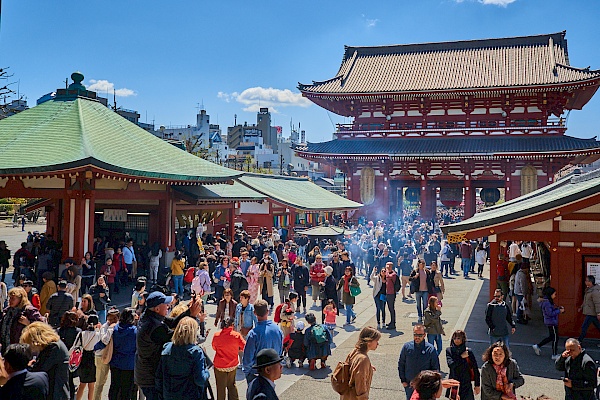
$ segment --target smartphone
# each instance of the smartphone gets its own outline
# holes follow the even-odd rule
[[[459,386],[455,386],[450,388],[450,393],[448,398],[451,400],[457,400],[458,398]]]

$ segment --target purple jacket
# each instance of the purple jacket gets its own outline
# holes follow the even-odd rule
[[[560,310],[558,306],[551,304],[547,298],[543,298],[540,303],[540,306],[542,310],[544,319],[544,324],[547,326],[558,326],[558,315],[560,314]]]

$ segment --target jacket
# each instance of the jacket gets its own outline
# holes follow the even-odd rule
[[[40,295],[40,301],[41,305],[40,312],[43,316],[48,312],[47,307],[47,303],[51,295],[57,292],[57,288],[56,283],[52,280],[48,280],[50,281],[45,282],[41,290]]]
[[[246,342],[242,337],[240,333],[233,330],[233,327],[228,327],[216,332],[212,340],[212,348],[216,351],[213,361],[215,368],[223,369],[235,367],[239,364],[239,352],[244,350]]]
[[[110,366],[123,370],[127,370],[129,371],[134,370],[134,366],[136,350],[136,343],[137,327],[134,325],[122,325],[119,321],[113,329],[112,337],[113,343],[113,354],[110,362]]]
[[[521,268],[516,274],[515,278],[514,291],[515,295],[526,295],[530,293],[530,287],[529,274],[527,274]]]
[[[448,366],[450,371],[449,375],[449,379],[455,379],[459,381],[461,390],[465,386],[471,386],[471,370],[473,373],[475,387],[480,387],[481,383],[480,373],[478,367],[477,360],[472,350],[467,348],[464,344],[456,347],[453,343],[451,346],[446,348],[446,357]],[[468,358],[462,358],[461,354],[466,350],[468,353]]]
[[[439,359],[435,348],[424,340],[420,344],[416,344],[414,341],[410,341],[404,344],[400,353],[398,364],[399,375],[401,382],[409,383],[423,370],[428,370],[439,371],[440,369]]]
[[[322,263],[316,263],[315,261],[315,263],[311,265],[309,272],[311,285],[314,284],[325,281],[326,277],[326,275],[324,269],[325,265]]]
[[[248,387],[246,395],[246,400],[277,400],[279,399],[273,387],[269,381],[265,378],[260,375],[252,381]]]
[[[381,277],[376,268],[374,268],[371,275],[370,279],[373,284],[373,289],[372,293],[374,298],[378,297],[382,286],[385,282],[382,282]]]
[[[328,300],[330,299],[334,301],[334,304],[338,304],[339,302],[336,282],[334,277],[331,275],[326,277],[323,288],[324,288],[324,298],[321,300]]]
[[[155,387],[163,400],[202,399],[202,394],[207,384],[209,377],[209,373],[205,366],[205,358],[204,353],[198,345],[187,344],[187,345],[176,346],[171,342],[167,342],[161,352],[155,377],[154,374],[150,377],[152,381],[156,377],[156,382]]]
[[[419,268],[413,270],[410,274],[409,278],[411,290],[415,292],[419,291],[420,287],[420,277]],[[435,292],[433,281],[431,277],[431,271],[427,269],[424,269],[426,276],[427,292],[431,294]]]
[[[355,304],[355,297],[351,295],[352,294],[348,291],[347,293],[344,289],[344,276],[342,276],[342,277],[337,283],[337,289],[342,291],[342,299],[341,299],[343,304],[351,304],[351,305]],[[360,287],[358,280],[354,277],[353,276],[349,278],[349,289],[350,291],[350,287]]]
[[[498,302],[496,300],[492,300],[486,307],[485,321],[488,326],[488,335],[496,337],[503,337],[509,335],[509,331],[507,323],[514,329],[516,326],[513,320],[511,311],[504,301]]]
[[[183,317],[190,316],[189,310],[185,311],[176,318],[163,317],[151,310],[146,309],[138,323],[138,329],[136,339],[136,351],[135,358],[134,379],[139,387],[155,387],[155,375],[157,370],[164,344],[170,341],[173,334],[172,330]]]
[[[496,390],[496,384],[497,374],[493,366],[493,362],[489,361],[484,363],[481,369],[481,400],[501,400],[502,396],[502,393]],[[515,360],[510,359],[507,369],[506,375],[509,383],[513,383],[515,389],[524,385],[524,379]]]
[[[585,315],[595,316],[600,314],[600,285],[595,285],[586,289],[584,293],[584,300],[582,306],[582,313]]]
[[[561,356],[556,360],[555,365],[556,369],[560,371],[565,371],[565,377],[571,379],[572,383],[572,388],[565,387],[567,394],[567,398],[576,399],[587,399],[591,397],[583,395],[585,392],[589,393],[594,390],[597,384],[597,368],[593,359],[583,350],[576,358],[569,357],[565,358]]]
[[[48,374],[49,389],[49,393],[46,400],[66,400],[70,397],[68,377],[69,375],[68,365],[69,361],[69,354],[67,349],[63,342],[59,341],[48,345],[41,351],[32,367],[29,369],[33,372],[44,372]]]
[[[258,321],[257,325],[250,331],[246,339],[246,345],[243,356],[243,372],[247,377],[250,373],[255,374],[256,370],[252,368],[256,361],[256,356],[259,351],[265,348],[271,348],[277,352],[277,354],[282,354],[283,342],[283,335],[281,330],[272,320],[266,320],[264,321]]]
[[[72,295],[60,290],[52,295],[51,295],[46,306],[49,312],[49,320],[48,322],[52,327],[57,328],[60,324],[60,320],[65,313],[71,309],[74,305],[74,300]]]
[[[233,299],[230,300],[229,307],[229,314],[225,316],[225,310],[227,303],[225,299],[221,299],[218,304],[216,313],[215,318],[215,323],[216,325],[219,321],[223,321],[227,318],[235,318],[236,308],[238,303]]]
[[[238,303],[235,309],[235,315],[234,326],[237,331],[241,331],[242,328],[253,328],[258,322],[256,315],[254,313],[254,307],[252,304],[248,304],[244,311],[241,311],[243,307],[241,303]],[[241,325],[242,321],[242,313],[243,315],[243,325]]]
[[[349,364],[350,377],[349,384],[350,389],[340,396],[340,400],[365,400],[369,398],[369,394],[373,373],[373,369],[369,358],[367,354],[356,349],[354,349],[348,356],[346,360]]]
[[[309,271],[307,267],[303,265],[303,266],[296,265],[293,270],[293,277],[294,289],[299,293],[305,293],[305,287],[309,287],[310,283]]]
[[[323,326],[328,340],[322,343],[317,343],[313,331],[315,325],[311,325],[305,330],[304,337],[304,345],[306,352],[306,356],[309,360],[312,359],[318,359],[323,357],[327,357],[331,355],[331,347],[332,339],[331,332]]]
[[[545,326],[558,326],[558,317],[560,313],[560,309],[558,306],[554,305],[546,298],[545,298],[540,301],[540,306],[542,310],[544,321]]]
[[[263,287],[265,284],[267,287],[267,296],[273,296],[273,286],[274,266],[272,262],[267,263],[261,263],[259,266],[259,274],[260,278],[259,279],[260,287],[259,292],[262,293]]]
[[[443,294],[445,291],[445,287],[442,273],[438,270],[434,272],[432,270],[429,276],[431,281],[431,285],[433,288],[433,293],[431,294],[435,294],[441,296],[438,298],[443,299]],[[438,293],[437,288],[439,288],[439,292]]]
[[[94,304],[94,308],[99,311],[101,310],[105,310],[106,305],[110,303],[109,292],[109,288],[100,286],[97,283],[89,287],[89,293],[92,297]],[[103,298],[99,295],[104,292],[105,296]]]
[[[287,335],[284,339],[283,346],[289,357],[293,360],[304,360],[306,357],[306,350],[304,346],[304,340],[305,334],[301,331],[296,331]]]
[[[0,387],[0,398],[5,399],[34,400],[45,400],[49,393],[49,386],[48,375],[44,372],[34,372],[26,371],[26,372],[12,377],[4,386]]]
[[[19,343],[20,338],[21,334],[25,327],[26,326],[18,322],[19,316],[22,315],[26,316],[30,323],[38,321],[45,321],[45,319],[36,308],[32,305],[27,305],[21,310],[20,314],[13,319],[10,328],[10,344]],[[1,315],[4,316],[10,307],[6,307]]]
[[[441,319],[441,314],[442,314],[440,310],[430,310],[428,307],[424,312],[424,325],[426,329],[426,334],[445,334],[442,324]]]

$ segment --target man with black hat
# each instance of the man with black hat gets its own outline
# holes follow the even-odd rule
[[[146,308],[138,324],[138,331],[136,341],[136,349],[134,373],[134,380],[148,400],[160,399],[159,394],[155,388],[155,377],[164,344],[172,340],[173,330],[183,317],[189,316],[204,321],[205,315],[200,313],[201,309],[201,301],[200,297],[191,300],[188,309],[176,318],[171,318],[166,316],[170,305],[173,301],[173,296],[167,296],[159,291],[150,293],[146,301]]]
[[[278,397],[275,391],[275,381],[281,377],[283,366],[280,362],[284,359],[275,350],[268,348],[258,352],[256,359],[256,364],[252,366],[258,370],[258,376],[249,385],[246,398],[249,400],[278,400]]]
[[[58,282],[58,291],[50,296],[46,307],[49,312],[48,323],[54,328],[58,328],[60,325],[60,321],[63,315],[73,307],[74,301],[73,296],[66,292],[67,287],[67,283],[64,279]]]

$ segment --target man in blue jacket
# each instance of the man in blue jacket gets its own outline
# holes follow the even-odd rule
[[[433,345],[425,341],[425,327],[420,324],[414,326],[413,331],[414,340],[409,342],[405,343],[401,351],[398,363],[399,376],[406,393],[406,398],[410,399],[414,390],[409,384],[422,370],[428,370],[439,371],[440,367],[438,355]]]

